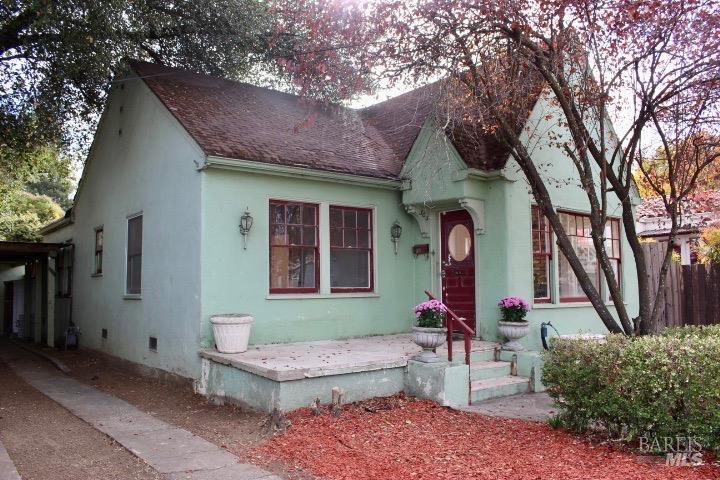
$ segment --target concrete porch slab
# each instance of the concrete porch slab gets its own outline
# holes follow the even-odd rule
[[[393,368],[405,367],[409,359],[421,351],[420,347],[414,344],[410,334],[399,334],[340,340],[332,340],[251,346],[247,352],[236,354],[222,354],[213,349],[204,349],[199,352],[201,357],[276,381],[280,382]],[[473,339],[471,351],[493,350],[497,344]],[[454,357],[462,358],[464,350],[463,341],[454,341],[453,346]],[[437,352],[439,356],[447,357],[447,346],[443,345]]]

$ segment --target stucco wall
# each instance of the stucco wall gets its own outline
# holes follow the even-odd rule
[[[200,174],[195,167],[203,160],[200,150],[141,80],[131,79],[114,85],[95,139],[75,201],[75,222],[70,231],[66,228],[49,235],[45,240],[60,241],[71,239],[75,245],[72,317],[81,330],[81,344],[129,360],[190,377],[198,377],[200,361],[197,355],[200,320]],[[142,267],[142,293],[139,299],[126,298],[125,291],[127,216],[143,212]],[[104,228],[103,272],[101,276],[93,275],[95,229],[98,225]],[[148,336],[158,338],[158,352],[149,351]],[[108,338],[103,340],[100,333],[103,328],[108,329]]]
[[[399,191],[290,177],[210,169],[203,172],[203,220],[202,233],[203,302],[202,309],[204,347],[212,344],[209,322],[209,315],[223,313],[250,313],[256,317],[250,342],[254,344],[343,338],[404,332],[409,331],[412,319],[411,308],[429,285],[429,261],[423,256],[416,258],[411,253],[412,245],[421,241],[416,223],[404,212]],[[309,202],[374,208],[376,282],[374,294],[302,294],[284,297],[269,294],[269,199],[301,200]],[[254,222],[244,251],[238,225],[246,206],[251,211]],[[396,220],[403,226],[403,232],[395,256],[389,229]],[[320,243],[327,242],[327,225],[321,209]],[[327,278],[327,257],[321,253],[321,285]]]

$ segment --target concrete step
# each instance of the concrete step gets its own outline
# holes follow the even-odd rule
[[[513,376],[508,375],[506,376],[481,380],[476,380],[471,382],[471,403],[473,403],[494,398],[529,392],[530,388],[529,379],[525,377]]]
[[[494,361],[494,349],[489,349],[487,350],[479,350],[471,351],[470,357],[472,366],[475,363]],[[453,364],[456,364],[460,365],[465,363],[465,352],[463,348],[453,349]],[[447,359],[447,350],[437,350],[438,356]]]
[[[481,362],[471,363],[470,370],[470,381],[478,380],[482,380],[496,378],[510,375],[511,370],[511,366],[510,362],[502,361],[479,361]]]

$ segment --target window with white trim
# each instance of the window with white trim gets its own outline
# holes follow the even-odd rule
[[[142,266],[142,244],[143,218],[142,214],[127,218],[127,251],[126,274],[126,294],[133,295],[139,295],[141,292]]]
[[[104,230],[102,226],[96,228],[95,231],[94,259],[94,274],[98,275],[103,273],[103,250]]]

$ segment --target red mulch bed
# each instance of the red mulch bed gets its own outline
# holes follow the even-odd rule
[[[542,423],[490,417],[452,410],[433,403],[402,396],[386,399],[376,399],[346,406],[339,418],[326,413],[316,417],[309,409],[302,409],[288,415],[292,426],[286,431],[255,449],[258,459],[270,457],[286,463],[289,467],[327,479],[433,479],[544,479],[674,479],[720,479],[720,467],[711,465],[696,467],[674,467],[649,462],[647,458],[603,444],[595,444]]]

